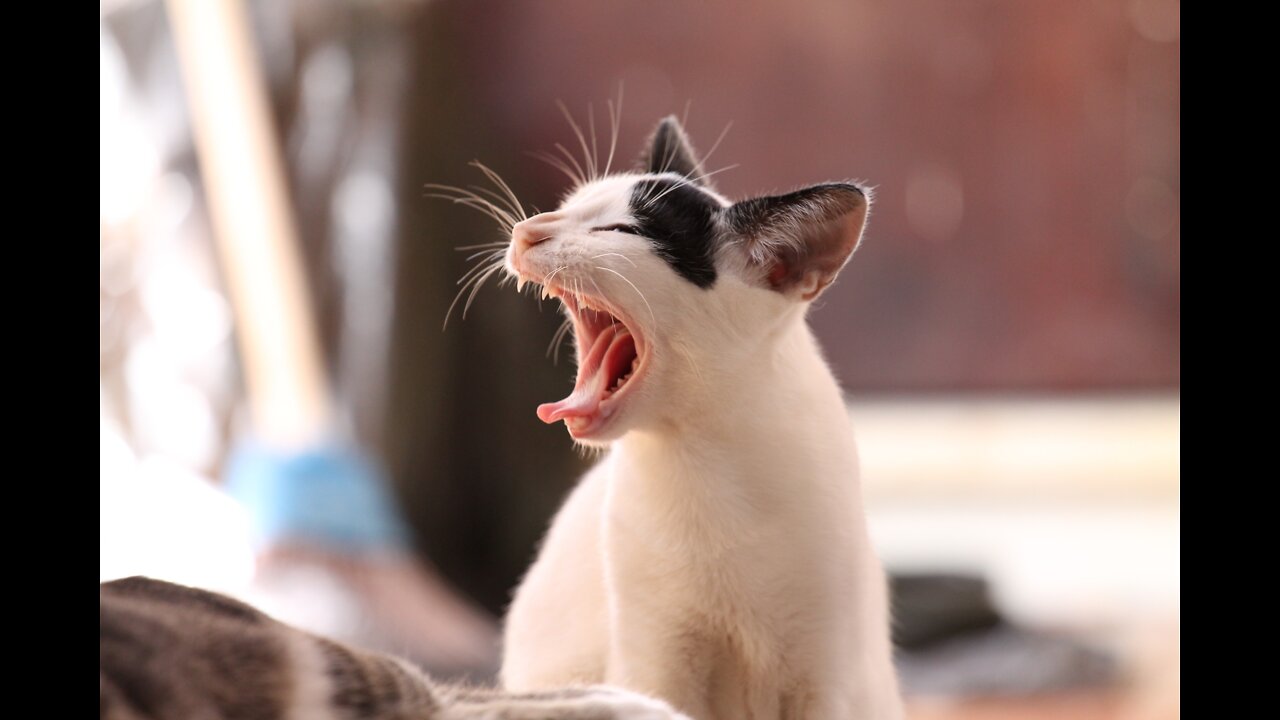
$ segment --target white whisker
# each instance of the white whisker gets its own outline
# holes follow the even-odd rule
[[[593,106],[590,102],[588,105],[588,120],[591,143],[591,149],[592,169],[596,176],[592,179],[597,179],[601,176],[599,175],[598,152],[596,130],[594,120],[594,110]]]
[[[564,145],[560,143],[555,143],[554,147],[562,153],[577,173],[580,180],[580,184],[585,184],[589,181],[590,175]]]
[[[465,282],[458,291],[446,312],[446,316],[442,326],[442,330],[446,329],[453,310],[464,293],[467,291],[468,287],[473,285],[481,277],[488,277],[493,271],[502,267],[502,263],[498,262],[491,266],[486,266],[487,268],[483,273],[475,275]],[[464,320],[465,318],[465,309],[464,311]],[[483,266],[482,262],[479,266]]]
[[[558,364],[558,358],[560,349],[564,338],[568,333],[572,325],[572,318],[566,317],[555,333],[547,349],[546,356],[553,356],[553,364]]]
[[[573,172],[571,168],[559,158],[551,154],[544,151],[532,152],[527,154],[553,167],[562,173],[576,186],[584,185],[584,180]]]
[[[634,261],[630,258],[620,253],[604,253],[597,255],[593,256],[589,259],[596,259],[608,256],[614,256],[619,257],[631,264],[633,268],[637,267]]]
[[[567,109],[563,102],[557,100],[557,105],[570,125],[580,144],[584,157],[583,161],[587,171],[583,175],[590,180],[594,180],[597,176],[587,143],[583,132]]]
[[[475,298],[482,285],[495,273],[504,268],[500,264],[496,264],[494,267],[482,275],[478,276],[478,281],[473,284],[471,292],[463,308],[462,317],[465,321],[466,314]]]
[[[457,251],[466,251],[487,248],[506,247],[511,241],[505,240],[503,241],[497,241],[489,243],[474,244],[474,245],[459,246],[454,249]]]
[[[643,292],[631,281],[623,274],[615,270],[606,267],[598,266],[594,266],[598,269],[612,273],[620,278],[634,289],[645,304],[651,317],[652,322],[656,327],[656,317],[649,302]]]
[[[700,163],[704,167],[712,155],[718,148],[733,125],[733,121],[729,121],[719,135],[711,147],[702,157]]]
[[[477,160],[473,160],[470,164],[479,169],[485,174],[488,179],[501,189],[510,200],[511,206],[515,213],[522,220],[527,219],[528,217],[517,197],[508,184],[502,179],[500,175]]]
[[[734,164],[719,169],[715,171],[702,174],[694,178],[684,178],[673,183],[672,186],[646,201],[643,207],[647,209],[667,194],[681,187],[697,184],[717,174],[739,167],[739,164]]]
[[[622,98],[622,89],[620,84],[616,111],[612,100],[608,101],[608,108],[610,117],[611,129],[609,151],[604,173],[607,176],[610,172],[616,149],[618,137],[620,129],[620,118]]]
[[[479,211],[497,221],[504,231],[509,232],[516,222],[510,214],[495,205],[490,201],[460,188],[442,188],[465,194],[461,195],[449,195],[441,193],[427,193],[425,197],[430,197],[448,200],[456,204],[461,204]]]

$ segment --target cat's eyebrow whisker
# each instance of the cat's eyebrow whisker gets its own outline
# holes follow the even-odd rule
[[[651,317],[651,321],[656,327],[656,316],[647,298],[639,288],[623,274],[615,270],[606,267],[598,266],[594,266],[599,270],[609,272],[616,275],[629,285],[635,290],[645,304]]]
[[[572,169],[559,158],[551,154],[544,151],[526,153],[529,155],[549,165],[563,173],[567,178],[577,186],[585,184],[585,180],[573,172]]]
[[[620,253],[611,253],[604,253],[593,256],[589,259],[598,259],[603,257],[612,256],[619,257],[631,264],[633,268],[637,267],[636,263],[630,258]]]
[[[693,185],[720,173],[737,168],[740,164],[733,164],[718,169],[712,172],[706,172],[694,178],[685,178],[674,182],[671,186],[654,197],[648,200],[643,207],[647,209],[667,194],[681,187]]]
[[[611,129],[609,153],[606,163],[604,174],[609,175],[612,163],[615,154],[620,128],[620,122],[622,99],[622,87],[620,83],[616,111],[612,100],[607,101],[611,124]]]
[[[581,184],[586,184],[590,180],[590,175],[562,143],[555,143],[554,147],[562,153],[576,171]]]
[[[562,101],[557,100],[556,103],[561,112],[569,123],[579,142],[584,155],[584,161],[587,171],[582,175],[591,180],[596,179],[597,175],[584,134]]]
[[[591,149],[592,169],[595,174],[594,179],[599,178],[599,163],[596,130],[594,120],[594,109],[592,104],[588,102],[588,117],[589,131],[591,139]]]
[[[731,120],[726,125],[712,145],[710,149],[701,157],[700,165],[705,166],[711,156],[718,148],[733,125],[733,121]]]

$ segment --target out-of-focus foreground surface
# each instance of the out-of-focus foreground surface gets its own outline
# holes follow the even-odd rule
[[[554,508],[585,466],[560,428],[537,423],[532,409],[560,393],[571,370],[543,356],[560,319],[513,293],[482,290],[465,321],[440,326],[467,263],[454,247],[501,239],[484,219],[422,195],[424,183],[479,183],[467,161],[478,157],[506,177],[526,204],[548,210],[565,187],[562,177],[526,154],[576,142],[555,101],[585,121],[590,103],[604,134],[604,101],[624,95],[619,150],[629,160],[658,116],[685,113],[694,141],[705,152],[732,122],[708,163],[719,189],[733,198],[827,179],[860,178],[876,186],[876,200],[865,244],[812,316],[822,344],[851,397],[872,528],[885,563],[900,576],[961,576],[982,581],[966,620],[956,604],[932,610],[949,619],[902,656],[915,718],[1172,718],[1178,715],[1180,271],[1179,4],[1166,0],[1031,3],[813,2],[751,8],[728,2],[324,2],[250,3],[284,160],[317,329],[344,427],[385,468],[421,552],[480,604],[499,614]],[[217,487],[230,447],[245,428],[234,319],[216,255],[177,62],[161,4],[140,0],[104,4],[101,40],[101,577],[140,572],[251,596],[255,567],[246,513]],[[280,611],[319,626],[362,611],[336,586]]]

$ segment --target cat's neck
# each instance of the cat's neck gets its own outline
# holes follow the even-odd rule
[[[795,489],[795,481],[824,483],[833,477],[856,483],[857,457],[851,428],[839,386],[820,353],[817,342],[801,316],[796,318],[754,356],[738,364],[732,377],[717,377],[714,384],[697,390],[692,410],[655,429],[630,432],[615,444],[614,452],[623,467],[623,479],[642,477],[656,489],[665,483],[687,488],[691,482],[711,493],[719,493],[718,482],[733,486],[722,490],[770,495]]]

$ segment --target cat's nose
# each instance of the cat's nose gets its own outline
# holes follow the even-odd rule
[[[550,239],[554,236],[554,223],[557,218],[549,217],[553,213],[541,213],[516,224],[512,231],[512,238],[518,249],[523,250]]]

